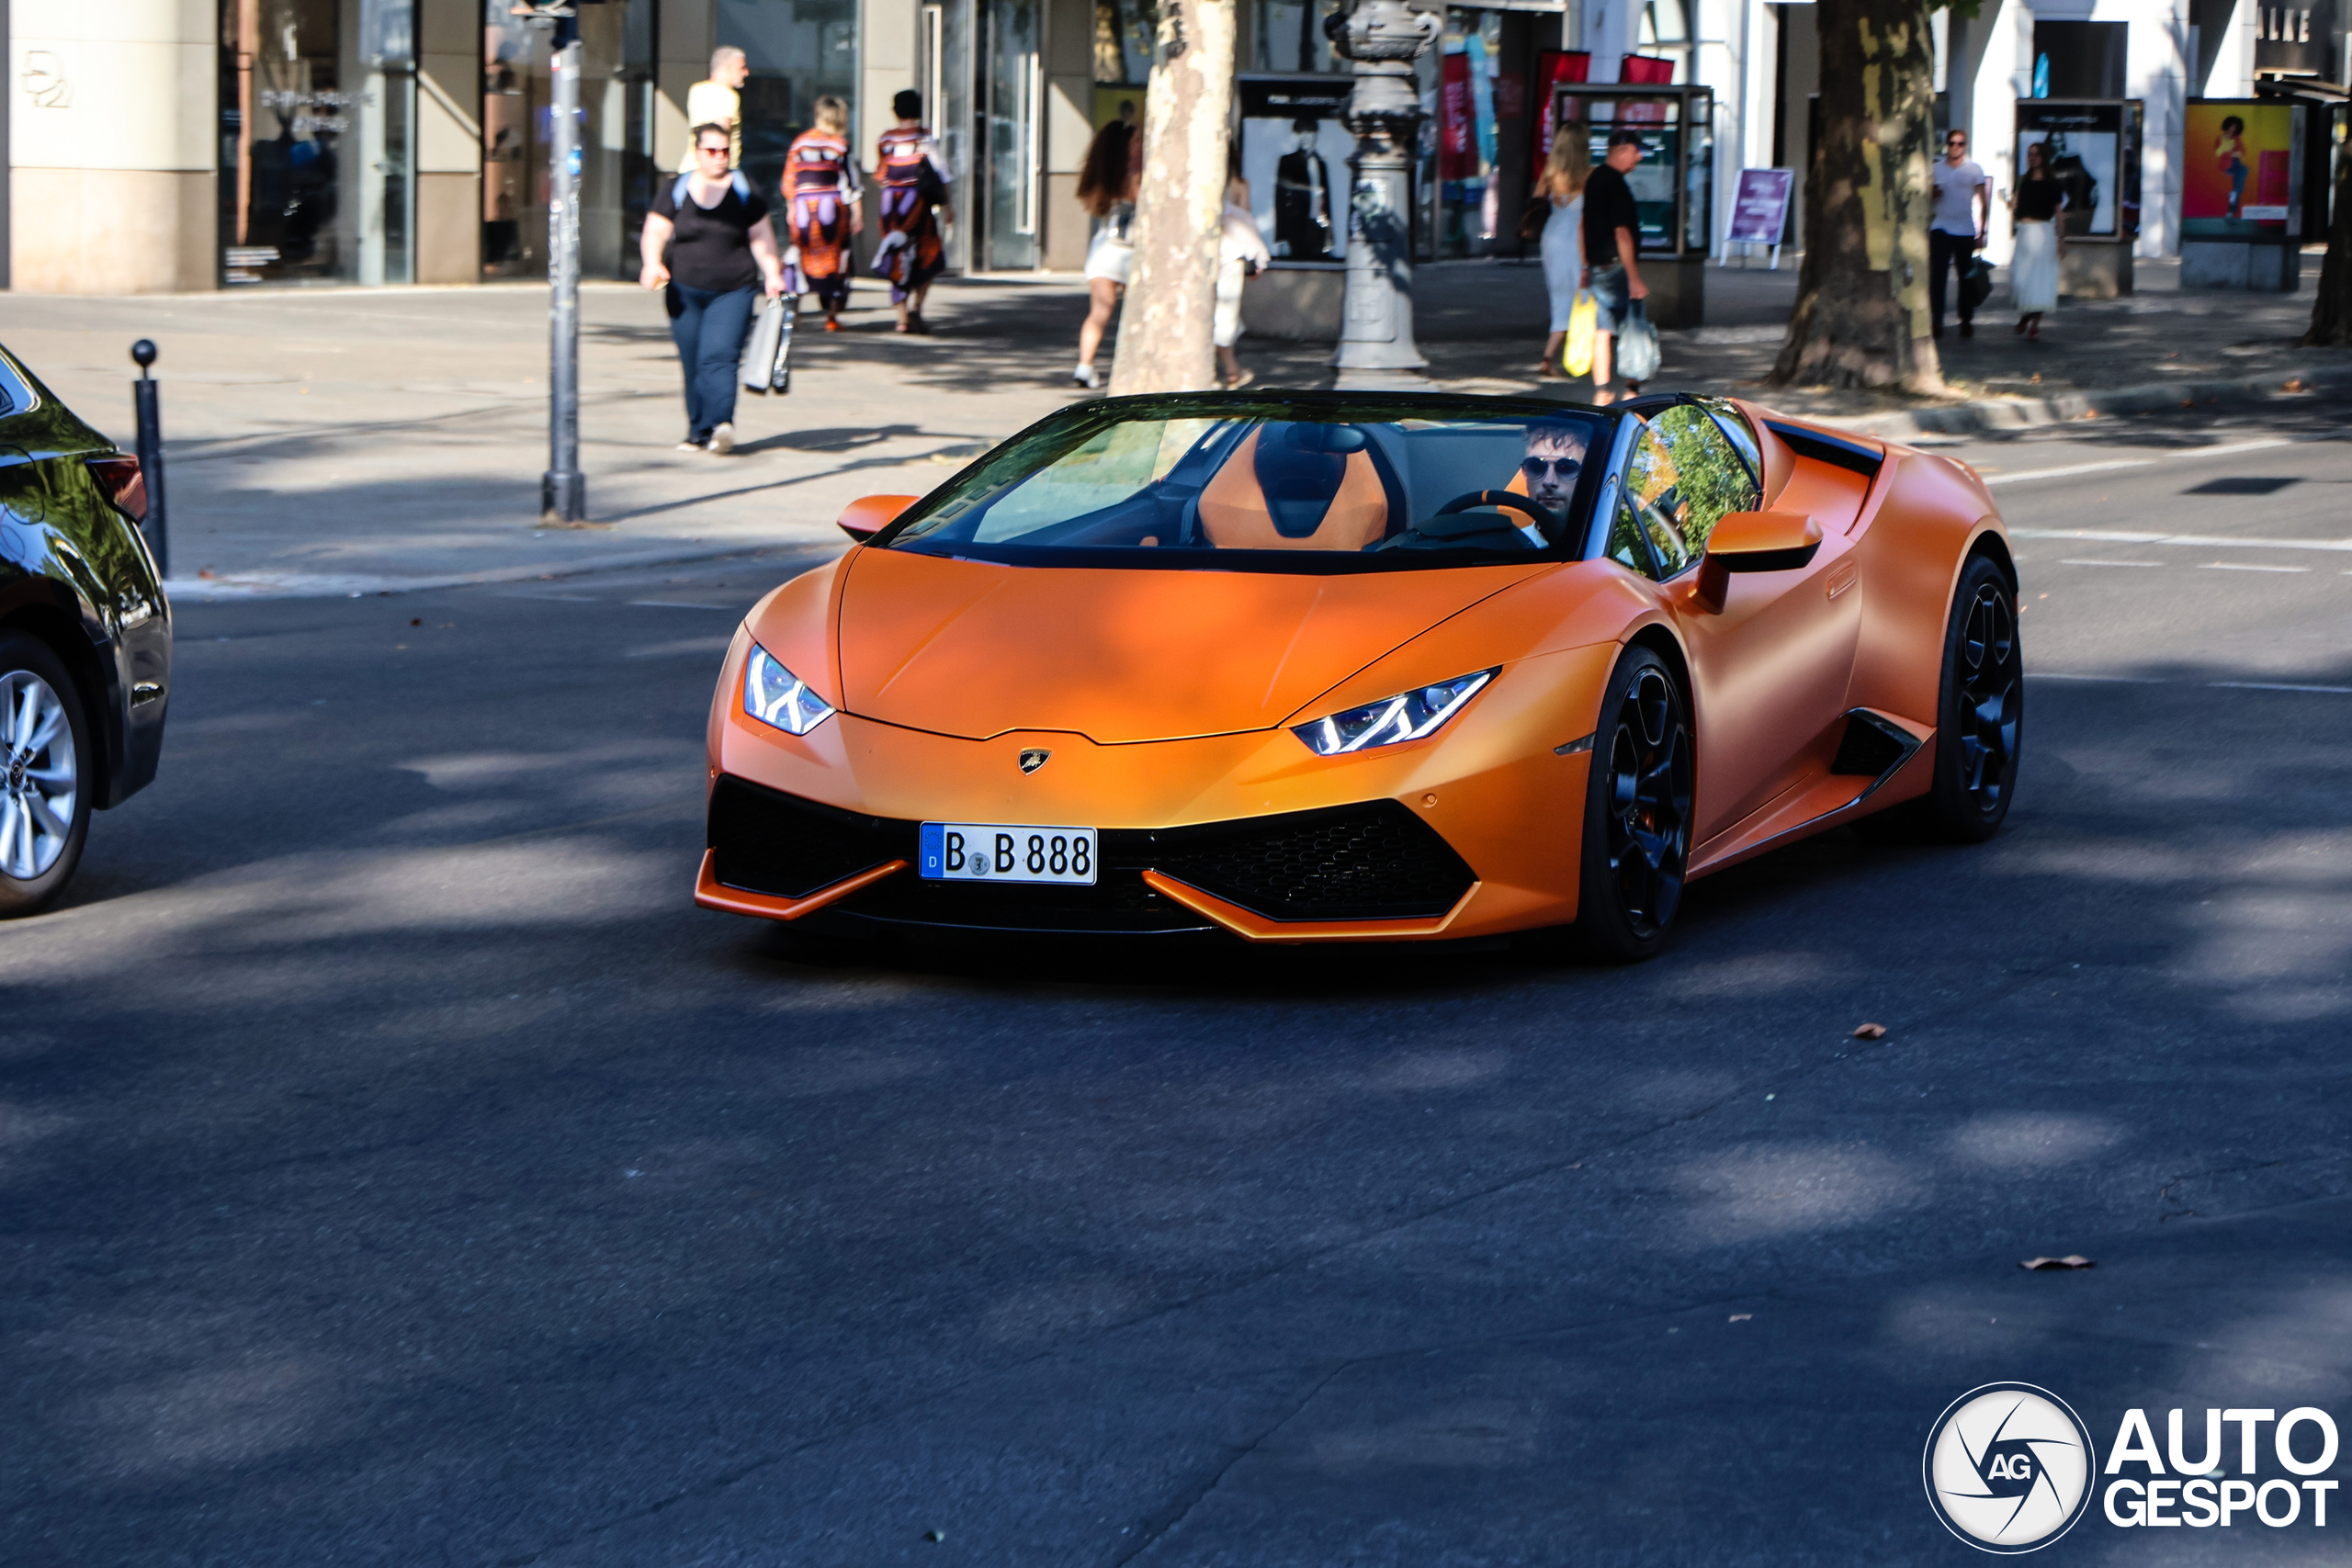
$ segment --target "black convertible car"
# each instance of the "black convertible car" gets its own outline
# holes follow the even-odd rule
[[[147,504],[140,462],[75,416],[12,355],[0,348],[0,917],[38,912],[60,895],[78,863],[92,809],[115,807],[152,781],[157,769],[170,682],[172,622],[155,563],[139,526]]]

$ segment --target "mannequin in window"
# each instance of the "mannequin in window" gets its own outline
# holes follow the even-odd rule
[[[1298,139],[1293,151],[1283,155],[1277,162],[1274,200],[1274,255],[1295,261],[1332,261],[1332,222],[1329,168],[1317,151],[1318,121],[1303,117],[1293,123]]]

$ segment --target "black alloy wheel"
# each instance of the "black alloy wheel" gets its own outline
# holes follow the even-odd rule
[[[1595,734],[1587,804],[1577,936],[1580,946],[1596,959],[1622,963],[1647,959],[1660,948],[1680,902],[1689,859],[1694,769],[1686,704],[1671,673],[1655,653],[1636,648],[1622,660],[1604,694],[1602,728]]]
[[[2020,756],[2024,696],[2021,641],[2016,614],[2016,591],[1996,562],[1978,555],[1963,570],[1948,626],[1934,773],[1929,792],[1920,805],[1933,836],[1951,841],[1980,842],[1992,837],[2003,821],[2013,799]]]
[[[1870,840],[1976,843],[1989,839],[1999,829],[2014,796],[2021,751],[2024,693],[2021,642],[2016,613],[2017,591],[1996,561],[1979,554],[1964,565],[1948,619],[1929,787],[1924,795],[1858,821],[1855,829]]]
[[[2022,711],[2022,682],[2016,617],[2004,584],[1980,586],[1967,606],[1958,649],[1960,660],[1953,672],[1957,686],[1955,737],[1960,744],[1960,790],[1979,817],[1997,820],[2005,811],[2015,775]]]

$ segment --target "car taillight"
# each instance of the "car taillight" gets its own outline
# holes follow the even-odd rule
[[[143,522],[148,504],[145,479],[138,458],[130,456],[117,455],[90,460],[88,466],[111,502],[133,520]]]

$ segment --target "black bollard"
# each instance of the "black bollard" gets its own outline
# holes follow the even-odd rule
[[[159,354],[153,341],[142,338],[131,344],[130,355],[141,372],[134,386],[137,454],[144,481],[147,504],[143,526],[161,574],[168,578],[169,559],[159,407],[158,385],[147,373]]]

